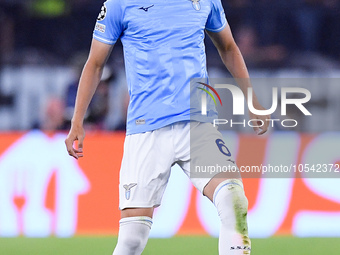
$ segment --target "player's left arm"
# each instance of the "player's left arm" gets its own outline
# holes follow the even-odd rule
[[[223,30],[219,32],[206,31],[216,47],[223,62],[226,67],[235,79],[243,92],[246,99],[248,94],[247,89],[252,86],[249,78],[249,74],[244,60],[242,55],[234,39],[229,25],[227,24]],[[254,126],[261,125],[261,119],[264,123],[261,128],[254,127],[254,131],[259,135],[263,134],[267,131],[269,122],[265,119],[270,119],[270,115],[256,115],[251,112],[249,112],[250,119],[259,121],[253,121]],[[255,93],[253,93],[253,105],[255,109],[260,110],[265,110],[259,102]]]

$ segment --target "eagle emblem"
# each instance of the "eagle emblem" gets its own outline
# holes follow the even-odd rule
[[[132,188],[136,186],[137,185],[136,183],[132,183],[130,184],[126,185],[128,184],[123,185],[123,187],[125,190],[125,197],[128,201],[130,199],[131,189]]]

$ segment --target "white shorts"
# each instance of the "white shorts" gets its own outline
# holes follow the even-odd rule
[[[128,135],[125,140],[124,147],[124,153],[122,161],[120,173],[119,196],[119,207],[121,210],[127,208],[145,208],[156,207],[161,204],[161,200],[169,179],[171,166],[177,163],[191,180],[193,184],[199,191],[203,193],[203,189],[217,172],[208,171],[203,166],[226,166],[238,169],[222,139],[221,133],[210,123],[205,123],[185,121],[176,123],[150,132]],[[240,178],[239,172],[236,177],[235,175],[229,178]],[[197,173],[197,166],[201,170]]]

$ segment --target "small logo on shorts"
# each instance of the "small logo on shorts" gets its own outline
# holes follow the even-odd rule
[[[227,160],[227,161],[232,163],[235,164],[235,161],[230,159]]]
[[[136,186],[138,184],[136,183],[129,183],[131,184],[127,184],[123,185],[123,187],[125,190],[125,197],[128,201],[130,199],[131,189],[132,188]]]

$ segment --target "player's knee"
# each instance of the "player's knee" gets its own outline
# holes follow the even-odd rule
[[[120,241],[123,246],[127,247],[130,251],[131,252],[142,251],[146,245],[147,240],[148,239],[143,236],[138,235],[130,233],[132,234],[128,235],[127,235],[122,238],[121,239]]]
[[[145,216],[140,216],[138,217],[130,217],[124,218],[120,220],[120,227],[117,245],[113,254],[116,255],[137,254],[141,254],[145,247],[147,242],[152,223],[152,218]]]

